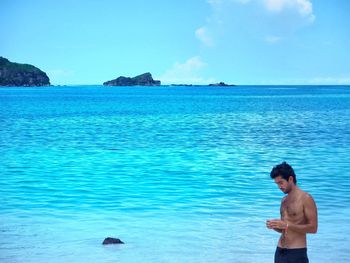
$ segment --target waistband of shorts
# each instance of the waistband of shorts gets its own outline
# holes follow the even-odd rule
[[[307,252],[307,248],[306,247],[304,248],[282,248],[277,246],[277,250],[283,252]]]

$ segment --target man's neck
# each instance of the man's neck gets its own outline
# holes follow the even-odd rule
[[[289,193],[288,192],[288,196],[292,197],[293,196],[297,193],[299,188],[295,185],[293,185]]]

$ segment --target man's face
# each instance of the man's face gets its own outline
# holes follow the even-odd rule
[[[291,188],[291,182],[289,182],[290,180],[288,181],[282,178],[282,176],[279,176],[275,178],[274,179],[275,182],[279,188],[283,193],[288,194],[290,192]],[[288,178],[291,179],[291,178],[292,177]]]

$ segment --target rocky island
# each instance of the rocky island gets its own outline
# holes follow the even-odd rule
[[[50,85],[50,81],[46,73],[42,71],[33,65],[16,63],[10,62],[7,58],[0,57],[0,86],[46,86]]]
[[[209,84],[209,86],[234,86],[236,85],[228,84],[227,84],[223,82],[221,82],[217,83]]]
[[[116,79],[109,81],[103,83],[104,86],[152,86],[158,86],[162,83],[158,80],[153,80],[151,73],[148,72],[131,78],[127,77],[121,76]]]

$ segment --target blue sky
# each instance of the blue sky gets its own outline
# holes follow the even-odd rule
[[[160,79],[163,84],[179,83],[204,84],[222,81],[232,84],[292,84],[350,84],[350,0],[179,0],[124,0],[0,0],[0,55],[14,62],[33,64],[46,72],[54,85],[100,84],[120,76],[133,76],[150,71],[155,79]]]

